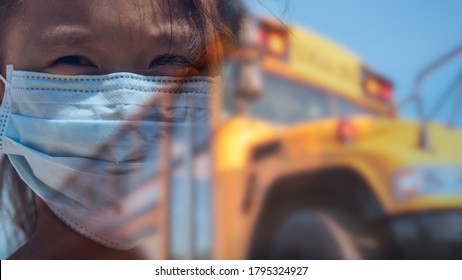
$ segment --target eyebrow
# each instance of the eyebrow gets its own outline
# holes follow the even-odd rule
[[[59,26],[56,26],[44,32],[40,37],[36,39],[33,45],[49,49],[55,49],[61,47],[75,46],[87,44],[95,39],[94,35],[91,29],[83,27],[71,25],[63,25]],[[172,35],[175,39],[174,41],[187,43],[190,38],[184,34],[179,33],[173,34],[166,30],[158,33],[154,32],[148,36],[156,41],[163,40],[170,41]]]
[[[81,27],[75,26],[57,26],[41,35],[38,41],[38,45],[42,47],[56,48],[62,46],[80,45],[90,42],[90,30]]]

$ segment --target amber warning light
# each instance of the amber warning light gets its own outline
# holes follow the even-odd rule
[[[288,54],[288,35],[287,30],[270,25],[267,25],[263,23],[260,27],[259,34],[259,40],[262,47],[266,53],[272,56],[283,59],[287,58]]]
[[[358,132],[356,127],[353,122],[347,119],[341,119],[338,124],[337,127],[337,136],[340,141],[344,143],[348,143],[352,142],[357,139],[358,135]]]
[[[382,102],[391,103],[393,98],[393,87],[392,83],[385,79],[381,77],[371,74],[366,74],[363,81],[364,89],[367,95],[373,98]]]

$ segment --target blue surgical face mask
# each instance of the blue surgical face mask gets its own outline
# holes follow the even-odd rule
[[[14,71],[12,66],[7,66],[7,79],[2,79],[5,84],[5,93],[0,110],[0,152],[6,154],[22,180],[39,196],[62,221],[81,234],[103,245],[116,249],[128,249],[134,247],[142,240],[155,232],[158,215],[155,210],[163,191],[168,187],[168,172],[175,158],[191,158],[192,151],[206,147],[209,139],[209,105],[214,79],[205,77],[176,78],[172,77],[149,77],[128,73],[118,73],[94,76],[70,76],[21,71]]]

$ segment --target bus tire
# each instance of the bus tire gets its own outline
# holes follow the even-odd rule
[[[317,210],[305,209],[296,211],[290,214],[282,221],[280,226],[276,233],[271,252],[271,259],[357,259],[374,258],[374,252],[372,248],[376,246],[375,242],[365,234],[365,230],[347,214],[338,211],[326,210]]]

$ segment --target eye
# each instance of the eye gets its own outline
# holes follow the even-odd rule
[[[157,56],[150,64],[148,68],[152,68],[166,66],[174,66],[187,67],[191,67],[195,68],[196,66],[194,62],[186,57],[181,55],[171,54],[165,54]]]
[[[64,56],[57,59],[50,64],[50,66],[66,65],[73,66],[79,66],[90,67],[99,68],[88,59],[82,56],[75,55],[71,55],[69,56]]]
[[[148,67],[151,75],[172,76],[192,76],[197,75],[201,72],[201,67],[197,63],[183,55],[171,54],[163,54],[158,56],[153,60],[151,62]]]

